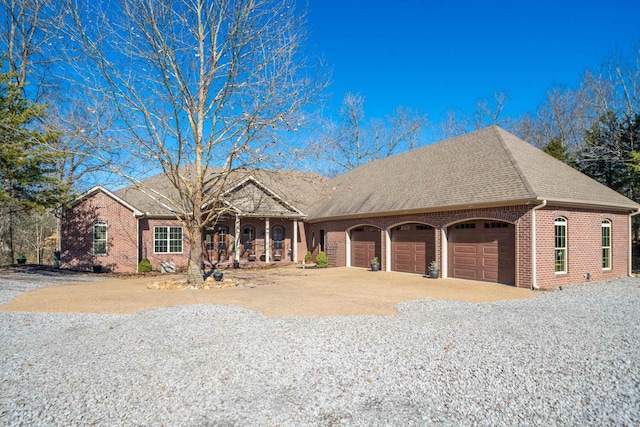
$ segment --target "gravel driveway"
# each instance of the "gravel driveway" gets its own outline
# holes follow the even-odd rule
[[[457,425],[640,425],[640,280],[631,278],[569,287],[534,298],[479,304],[445,301],[424,301],[399,304],[400,315],[311,318],[267,318],[256,312],[236,307],[201,305],[165,308],[124,315],[13,313],[0,311],[0,425],[189,425],[286,425]],[[8,291],[0,291],[0,300],[6,301]],[[20,283],[7,284],[20,293]]]

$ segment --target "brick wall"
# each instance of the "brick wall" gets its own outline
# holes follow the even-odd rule
[[[188,230],[176,219],[142,218],[140,221],[140,258],[147,258],[151,263],[153,271],[161,271],[161,262],[173,262],[177,271],[186,270],[188,264],[189,248],[190,241]],[[155,253],[154,248],[154,228],[158,226],[177,227],[182,227],[183,239],[183,251],[180,253]]]
[[[386,269],[386,247],[385,230],[406,223],[419,223],[429,225],[436,229],[435,237],[436,241],[436,260],[439,265],[443,266],[441,234],[442,229],[453,223],[480,218],[504,221],[516,224],[516,234],[520,233],[520,222],[525,218],[522,226],[527,227],[526,220],[530,207],[526,206],[509,206],[496,208],[438,212],[408,215],[399,215],[322,222],[307,224],[308,229],[307,234],[309,247],[316,255],[319,250],[319,240],[320,230],[325,230],[328,242],[337,246],[337,257],[335,265],[340,266],[346,266],[346,246],[347,236],[344,230],[349,230],[355,227],[364,226],[377,227],[381,229],[381,268]],[[311,240],[312,233],[315,237],[315,243]],[[520,253],[516,253],[517,260]]]
[[[61,242],[61,255],[62,267],[76,270],[91,271],[94,265],[100,265],[107,270],[117,272],[127,272],[136,271],[137,263],[136,220],[133,216],[133,212],[103,192],[99,191],[84,199],[66,212],[62,219]],[[107,255],[93,255],[93,223],[100,221],[107,223]]]
[[[591,210],[571,209],[555,207],[547,207],[536,211],[536,231],[537,245],[536,249],[537,283],[539,287],[550,287],[587,281],[585,274],[589,273],[592,280],[598,280],[628,276],[629,248],[628,216],[611,211],[607,212]],[[563,217],[567,219],[567,273],[555,273],[555,230],[554,223],[556,217]],[[605,218],[611,221],[611,257],[612,265],[610,270],[602,270],[602,222]]]
[[[580,209],[563,209],[547,207],[536,212],[537,244],[537,282],[540,287],[549,287],[585,281],[584,273],[591,273],[591,280],[596,280],[626,276],[628,272],[628,216],[611,211],[605,212]],[[373,226],[381,229],[382,256],[381,268],[386,269],[386,247],[385,230],[404,223],[420,223],[433,226],[436,230],[436,260],[440,266],[444,266],[443,253],[442,230],[455,223],[475,219],[492,219],[511,223],[515,225],[516,286],[527,288],[531,287],[533,282],[532,261],[532,206],[509,206],[498,208],[476,209],[430,213],[320,222],[307,225],[308,244],[314,253],[318,252],[320,230],[325,230],[328,242],[337,246],[335,265],[346,266],[347,230],[360,226]],[[567,218],[568,261],[567,274],[555,274],[555,235],[554,220],[558,215]],[[611,219],[612,251],[612,270],[602,270],[601,224],[603,219]],[[311,238],[315,235],[315,246]]]

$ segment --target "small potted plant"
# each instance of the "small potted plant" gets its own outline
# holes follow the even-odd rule
[[[27,259],[24,253],[20,253],[17,258],[17,263],[20,264],[25,264]]]
[[[218,282],[222,280],[224,274],[223,271],[217,268],[214,268],[212,276],[214,277],[215,281],[219,281]]]
[[[429,270],[429,277],[432,278],[438,278],[440,270],[439,271],[438,265],[435,260],[430,263]]]
[[[379,271],[380,269],[380,265],[378,257],[373,257],[370,263],[371,265],[371,270],[374,271]]]

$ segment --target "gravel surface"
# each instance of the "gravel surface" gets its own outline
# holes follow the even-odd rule
[[[566,287],[562,291],[546,292],[539,298],[480,304],[438,301],[400,303],[401,315],[315,318],[267,318],[256,312],[227,306],[193,306],[166,308],[127,315],[0,313],[0,425],[150,425],[326,426],[425,425],[640,425],[640,280],[631,278]]]

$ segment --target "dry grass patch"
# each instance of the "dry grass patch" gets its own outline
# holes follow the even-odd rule
[[[209,277],[202,284],[196,285],[189,285],[186,280],[167,280],[154,282],[147,285],[147,289],[158,290],[173,290],[196,289],[202,289],[206,290],[213,289],[221,289],[235,287],[241,284],[239,280],[232,278],[224,278],[220,281],[215,281],[214,277]]]

